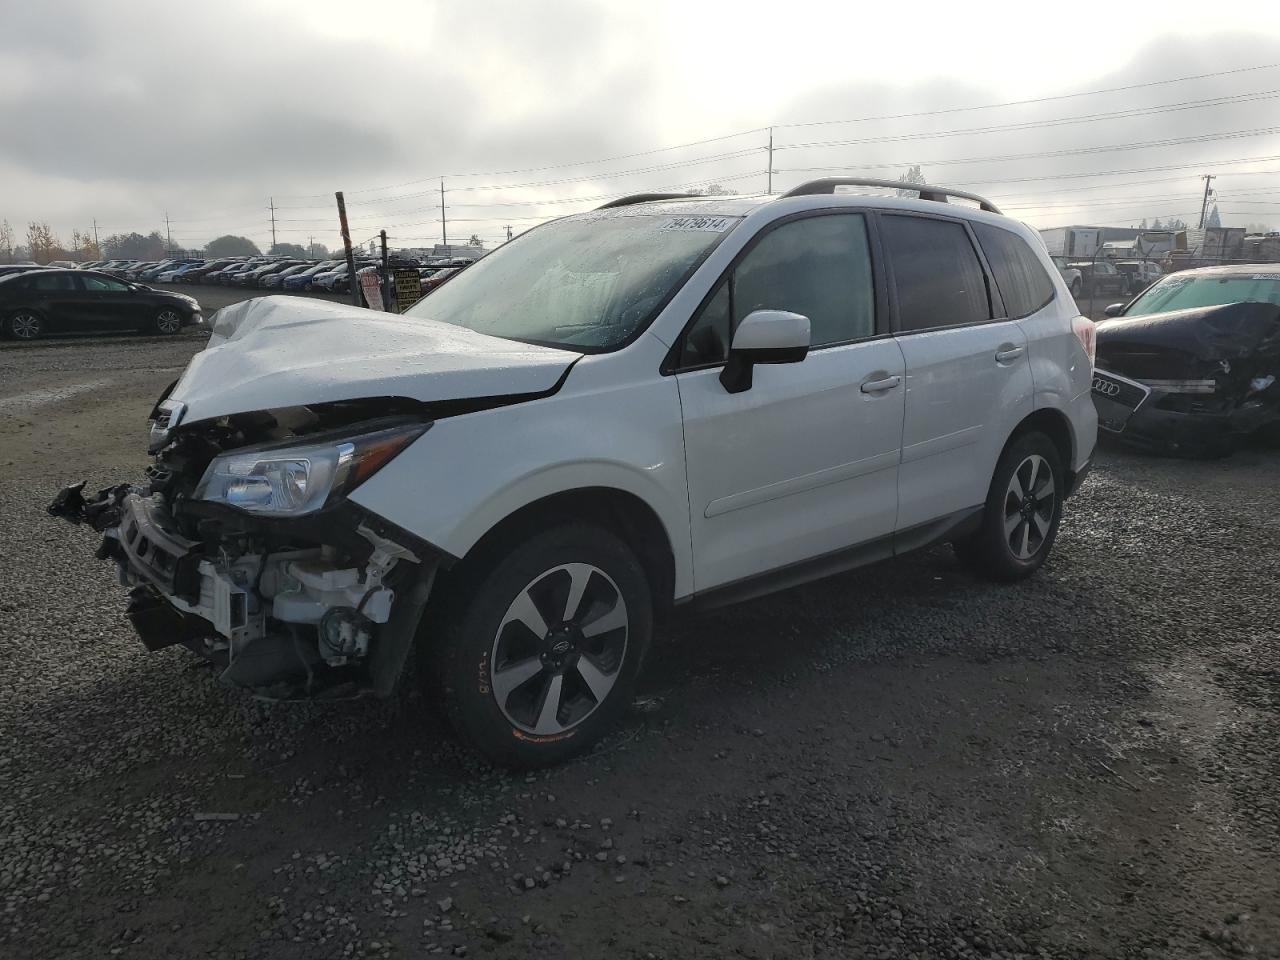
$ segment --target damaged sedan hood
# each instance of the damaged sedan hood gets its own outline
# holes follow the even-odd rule
[[[1243,366],[1263,372],[1280,372],[1270,367],[1280,367],[1280,308],[1271,303],[1221,303],[1215,306],[1190,308],[1103,321],[1097,325],[1097,365],[1131,376],[1163,378],[1189,375],[1206,361],[1243,361]]]
[[[581,354],[488,336],[457,326],[312,299],[276,296],[245,301],[222,309],[212,319],[213,331],[208,347],[194,357],[169,396],[186,405],[184,423],[258,410],[377,397],[400,397],[426,403],[453,400],[533,394],[550,391]]]

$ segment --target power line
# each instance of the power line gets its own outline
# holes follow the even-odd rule
[[[934,116],[1068,100],[1266,70],[1280,67],[1279,63],[1271,63],[1072,93],[940,109],[855,118],[772,124],[773,127],[791,129],[829,125],[837,125]],[[762,126],[688,142],[590,160],[574,161],[501,171],[443,174],[448,180],[474,176],[504,176],[609,163],[704,145],[767,132],[770,126]],[[437,180],[442,174],[434,174],[418,179],[376,187],[362,188],[348,193],[365,193],[396,189]],[[327,199],[327,194],[313,195],[295,195],[285,198],[290,200],[311,199]]]
[[[827,120],[773,125],[780,128],[795,128],[903,119],[1035,104],[1100,95],[1223,76],[1273,69],[1280,66],[1277,62],[1227,70],[1127,85],[1068,94],[1054,95],[1028,99],[889,115],[872,116],[842,120]]]
[[[1124,152],[1170,146],[1263,136],[1270,136],[1280,133],[1280,127],[1264,127],[1191,136],[1130,143],[1098,145],[1027,153],[961,158],[863,163],[796,168],[785,168],[780,172],[795,173],[826,172],[837,170],[845,170],[858,166],[865,168],[898,168],[915,164],[922,166],[947,166],[972,163],[988,163],[1085,155],[1112,152]]]
[[[822,141],[781,145],[775,150],[812,149],[823,149],[840,146],[981,135],[1019,130],[1026,130],[1121,119],[1130,119],[1135,117],[1273,99],[1280,97],[1280,89],[1216,98],[1210,98],[1100,113],[975,127],[932,132],[922,132],[833,141]]]
[[[658,148],[591,160],[574,161],[513,170],[435,175],[392,185],[366,188],[348,192],[355,193],[375,192],[435,181],[442,176],[447,179],[457,179],[476,176],[504,176],[609,163],[719,142],[759,133],[767,128],[755,128],[714,137]],[[289,199],[316,199],[323,195],[298,195]]]

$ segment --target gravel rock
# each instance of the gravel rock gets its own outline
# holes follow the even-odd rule
[[[121,337],[0,346],[0,763],[0,957],[352,960],[360,956],[594,956],[611,936],[618,956],[1151,957],[1280,955],[1280,785],[1273,746],[1280,741],[1280,604],[1279,451],[1251,447],[1222,462],[1156,460],[1104,449],[1081,493],[1069,502],[1053,558],[1026,583],[996,587],[974,580],[945,546],[720,611],[674,614],[668,637],[657,639],[637,697],[663,709],[629,713],[602,749],[557,769],[526,776],[497,771],[458,746],[413,684],[393,703],[267,704],[225,687],[181,647],[146,653],[122,618],[123,593],[88,531],[53,522],[42,510],[56,488],[83,475],[93,488],[141,475],[146,412],[202,341]],[[597,855],[615,881],[571,863]],[[196,813],[238,812],[238,819],[195,819]]]

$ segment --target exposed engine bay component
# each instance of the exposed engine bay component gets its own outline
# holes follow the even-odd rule
[[[83,481],[62,489],[47,510],[76,524],[87,524],[104,535],[97,556],[116,562],[122,584],[131,588],[127,614],[148,650],[179,643],[221,666],[223,680],[274,698],[349,696],[390,690],[401,669],[441,553],[345,500],[343,483],[372,474],[431,425],[403,417],[368,419],[334,431],[334,421],[365,410],[361,404],[251,414],[177,428],[182,407],[163,398],[153,413],[152,441],[160,449],[143,482],[106,487],[86,499]],[[203,491],[213,463],[229,463],[221,492],[258,476],[268,495],[258,498],[251,489],[244,508]],[[338,452],[328,472],[315,467],[330,446]],[[257,467],[264,462],[289,468],[275,473]]]
[[[1280,306],[1262,302],[1240,302],[1114,319],[1098,323],[1096,368],[1092,391],[1101,429],[1124,442],[1157,452],[1195,456],[1227,454],[1241,439],[1254,434],[1275,435],[1280,429]]]

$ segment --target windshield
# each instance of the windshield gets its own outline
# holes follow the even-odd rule
[[[626,210],[590,213],[546,224],[503,246],[461,272],[408,310],[409,314],[461,326],[489,335],[594,353],[618,348],[643,329],[686,277],[741,219],[737,217],[675,215]]]
[[[1161,312],[1239,302],[1263,302],[1280,305],[1280,275],[1257,274],[1253,275],[1206,276],[1174,275],[1161,279],[1135,300],[1125,312],[1124,316],[1138,316]]]

